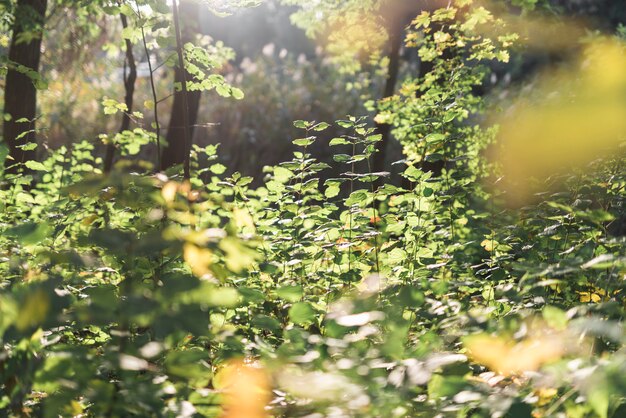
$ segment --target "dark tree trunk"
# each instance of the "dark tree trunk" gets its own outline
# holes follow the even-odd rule
[[[400,52],[402,45],[404,28],[400,25],[394,22],[390,36],[390,48],[389,61],[386,81],[382,98],[386,98],[394,95],[399,73],[400,61]],[[374,155],[372,168],[374,172],[381,172],[385,170],[386,164],[387,149],[389,145],[391,134],[391,124],[377,124],[378,133],[382,136],[378,144],[378,152]]]
[[[191,144],[187,144],[185,138],[186,136],[185,131],[188,129],[189,140],[191,140],[197,120],[201,94],[199,91],[181,91],[175,91],[171,115],[166,136],[167,145],[164,147],[161,160],[161,169],[164,170],[175,165],[184,163],[189,153],[189,148]],[[191,41],[194,35],[197,31],[197,22],[198,18],[197,5],[187,1],[180,2],[180,17],[182,29],[181,38],[183,44]],[[175,82],[183,83],[183,80],[191,80],[192,76],[178,66],[175,71]]]
[[[10,150],[9,157],[5,162],[6,172],[11,173],[17,173],[20,169],[21,163],[35,159],[35,150],[25,150],[20,146],[36,141],[35,124],[37,105],[37,92],[32,79],[16,69],[17,65],[38,73],[41,54],[41,46],[43,27],[47,5],[47,0],[18,0],[16,7],[15,20],[9,52],[9,69],[6,76],[4,100],[4,112],[10,116],[10,120],[5,119],[3,127],[3,137]],[[20,41],[21,34],[31,31],[40,34],[27,42]],[[19,123],[20,119],[29,121]]]
[[[167,145],[163,149],[161,170],[164,170],[175,165],[183,163],[187,154],[187,150],[185,146],[185,141],[184,132],[185,128],[184,121],[184,101],[182,91],[175,91],[171,116],[166,136]],[[189,127],[189,133],[192,137],[197,119],[201,95],[200,91],[187,91],[187,111]],[[180,68],[176,68],[175,73],[175,82],[182,82],[183,76]],[[187,72],[186,79],[190,80],[190,76]]]
[[[125,39],[126,55],[126,65],[128,65],[128,75],[125,75],[124,81],[125,93],[125,103],[127,107],[127,111],[123,115],[122,121],[120,129],[120,133],[129,129],[131,121],[130,114],[132,113],[133,105],[133,99],[135,87],[135,83],[137,78],[137,71],[136,64],[133,52],[133,46],[129,39]],[[107,147],[104,164],[104,169],[105,173],[109,173],[112,169],[115,153],[115,144],[112,142],[108,142]],[[128,26],[127,18],[124,14],[120,14],[123,28],[127,28]]]
[[[386,4],[381,11],[389,36],[389,60],[385,85],[382,98],[392,97],[395,94],[396,86],[398,80],[401,60],[400,54],[404,39],[404,35],[406,27],[415,17],[423,11],[431,11],[445,6],[448,0],[399,0]],[[372,169],[376,172],[382,172],[387,168],[386,162],[390,141],[391,143],[391,125],[387,124],[376,124],[378,132],[382,136],[381,140],[378,144],[378,151],[374,156]]]

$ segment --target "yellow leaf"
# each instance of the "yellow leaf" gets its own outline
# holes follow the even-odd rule
[[[556,388],[540,388],[536,390],[534,394],[538,397],[537,406],[541,407],[549,404],[552,399],[557,395],[558,391]]]
[[[217,375],[215,379],[214,384],[217,388],[222,390],[224,397],[223,405],[224,411],[221,418],[264,418],[268,416],[264,409],[270,400],[270,384],[268,376],[264,369],[252,365],[241,360],[236,360],[228,363]]]
[[[185,261],[190,267],[192,271],[196,276],[201,277],[209,273],[210,273],[210,267],[213,261],[214,256],[212,251],[207,249],[196,247],[198,246],[188,243],[186,243],[183,248],[183,256]]]
[[[596,293],[586,292],[579,292],[579,301],[583,303],[587,303],[591,302],[596,303],[600,302],[602,300],[601,296]]]
[[[178,190],[179,184],[175,182],[167,182],[167,183],[163,185],[161,192],[163,198],[167,203],[171,203],[175,198]]]
[[[40,289],[27,295],[25,300],[20,308],[15,325],[19,331],[23,331],[31,327],[41,324],[45,319],[48,313],[50,306],[50,299],[48,294]]]
[[[244,209],[236,207],[233,210],[233,219],[238,229],[244,230],[249,233],[254,233],[256,229],[255,228],[254,220],[247,209]]]
[[[497,245],[497,244],[494,240],[490,239],[486,239],[481,242],[481,245],[486,251],[491,252],[492,252]]]
[[[473,360],[502,375],[510,375],[517,374],[527,371],[535,371],[545,364],[560,359],[566,350],[563,340],[557,335],[531,337],[517,343],[511,340],[500,337],[484,334],[464,338],[464,344]]]
[[[393,117],[391,113],[387,112],[381,112],[375,116],[374,121],[378,124],[388,124],[392,122]]]
[[[91,225],[94,221],[98,219],[98,216],[94,214],[89,216],[88,216],[81,221],[81,224],[87,226]]]
[[[69,405],[68,405],[64,408],[66,413],[70,416],[74,417],[81,416],[84,412],[84,406],[76,400],[72,400]]]

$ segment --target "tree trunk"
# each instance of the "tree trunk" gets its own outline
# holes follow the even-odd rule
[[[201,93],[197,91],[185,92],[182,90],[175,91],[170,120],[166,136],[167,145],[164,147],[161,162],[161,169],[164,170],[175,165],[184,163],[189,151],[190,144],[186,144],[185,135],[185,130],[188,129],[189,141],[193,136],[194,126],[197,121]],[[191,41],[197,32],[198,20],[197,5],[187,1],[180,2],[180,17],[182,29],[181,38],[183,44]],[[183,83],[183,80],[190,80],[192,76],[178,66],[175,68],[175,82]],[[188,125],[184,124],[186,118]]]
[[[5,118],[3,129],[4,142],[9,146],[9,157],[5,162],[6,173],[17,173],[24,162],[35,159],[35,150],[26,150],[21,147],[26,144],[35,142],[36,138],[35,134],[37,102],[37,92],[32,79],[24,73],[17,70],[17,66],[30,71],[38,72],[41,54],[41,46],[44,22],[47,5],[47,0],[18,0],[15,11],[15,19],[9,53],[10,63],[5,82],[4,111],[11,118]],[[20,40],[21,35],[26,32],[32,32],[38,34],[26,42]],[[27,120],[27,122],[20,122],[20,120]]]
[[[133,105],[133,99],[137,74],[136,64],[133,52],[133,46],[130,40],[126,38],[125,42],[126,52],[126,65],[128,65],[128,75],[125,74],[124,80],[125,94],[125,103],[127,107],[127,112],[124,113],[120,129],[120,133],[129,130],[131,121],[130,114],[132,113]],[[112,169],[115,153],[115,144],[112,142],[108,142],[107,147],[104,164],[104,172],[109,173]],[[122,25],[124,29],[128,27],[127,17],[123,14],[120,14]]]
[[[392,31],[390,34],[390,50],[387,77],[383,94],[383,99],[394,95],[399,73],[400,61],[400,52],[403,41],[403,36],[404,28],[398,24],[391,24]],[[390,141],[391,133],[391,124],[376,124],[376,125],[381,138],[378,144],[378,152],[374,155],[372,168],[374,172],[380,172],[385,171],[386,165],[385,166],[388,145]]]
[[[418,15],[424,11],[432,11],[446,6],[448,0],[425,0],[415,1],[398,0],[385,5],[381,12],[389,34],[389,60],[387,73],[387,77],[382,98],[392,97],[395,94],[396,86],[398,80],[401,60],[400,53],[403,43],[406,26]],[[392,126],[388,124],[376,124],[378,132],[381,136],[381,140],[378,144],[378,151],[374,156],[372,170],[376,172],[382,172],[387,168],[386,163],[391,136],[391,130]],[[422,76],[429,70],[424,68],[420,72]],[[381,184],[380,179],[376,184]]]

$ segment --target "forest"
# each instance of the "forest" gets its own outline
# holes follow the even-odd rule
[[[626,166],[626,2],[613,0],[0,0],[0,417],[424,418],[626,418]]]

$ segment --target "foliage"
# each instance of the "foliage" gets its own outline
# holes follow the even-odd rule
[[[295,147],[287,138],[297,135],[297,130],[292,124],[293,120],[311,118],[318,120],[331,120],[337,114],[363,113],[365,109],[360,99],[359,90],[348,90],[345,83],[359,81],[357,77],[343,76],[338,74],[335,66],[329,65],[322,56],[308,59],[303,55],[296,56],[285,51],[285,57],[262,56],[254,60],[244,59],[234,74],[229,74],[228,81],[244,90],[246,94],[245,100],[211,100],[204,103],[201,112],[205,115],[204,120],[221,122],[206,129],[204,135],[197,137],[198,143],[204,144],[205,140],[209,144],[220,144],[219,157],[230,173],[237,171],[255,178],[254,185],[261,185],[263,178],[263,166],[277,164],[290,158]],[[343,128],[336,126],[322,132],[320,140],[310,145],[309,152],[322,161],[331,162],[333,150],[327,146],[327,141],[340,134]],[[341,171],[336,166],[326,176],[338,176]]]
[[[482,152],[492,144],[506,146],[494,125],[480,124],[486,108],[485,98],[476,93],[494,61],[506,61],[517,36],[487,8],[462,0],[455,6],[418,15],[411,25],[406,48],[415,48],[432,69],[418,79],[406,79],[398,95],[372,104],[378,122],[392,124],[407,156],[401,182],[384,172],[372,172],[371,161],[381,138],[367,117],[348,116],[334,122],[295,120],[292,159],[264,169],[261,185],[218,162],[217,145],[192,147],[193,179],[181,182],[178,173],[153,173],[151,163],[124,159],[105,177],[93,145],[86,141],[49,151],[45,159],[25,163],[34,173],[28,176],[3,176],[0,205],[0,408],[6,416],[154,416],[261,417],[265,416],[418,417],[623,417],[626,392],[623,319],[625,186],[623,154],[616,152],[529,180],[539,197],[514,200],[519,206],[505,206],[514,190],[497,188],[503,167]],[[154,132],[138,127],[114,136],[123,156],[133,156],[154,139]],[[188,63],[199,84],[212,78],[194,63],[213,68],[220,57],[188,45]],[[311,150],[321,141],[332,150],[335,169],[313,157]],[[129,111],[115,99],[103,99],[106,114]],[[240,94],[220,79],[214,87],[236,97]],[[329,140],[324,135],[331,129],[340,133]],[[439,163],[440,170],[429,170],[426,163]]]

